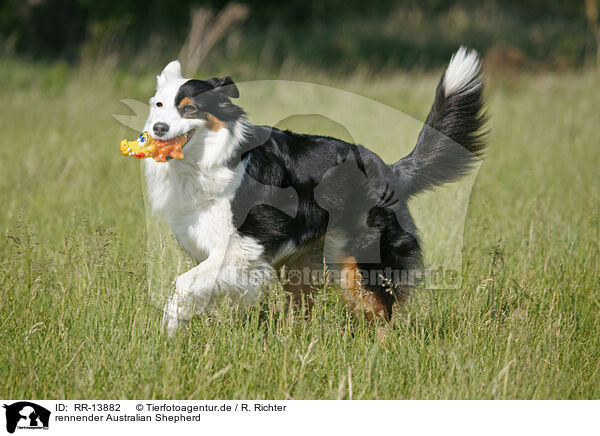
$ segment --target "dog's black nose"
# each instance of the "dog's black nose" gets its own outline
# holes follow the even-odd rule
[[[158,136],[161,137],[165,135],[169,130],[169,125],[165,123],[161,122],[154,124],[153,129],[154,133]]]

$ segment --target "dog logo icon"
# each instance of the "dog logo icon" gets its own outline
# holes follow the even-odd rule
[[[22,429],[48,429],[50,416],[51,412],[43,407],[31,402],[22,401],[7,405],[2,405],[6,410],[6,428],[9,433],[14,433],[17,428]]]

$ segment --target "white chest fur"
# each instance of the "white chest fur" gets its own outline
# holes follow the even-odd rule
[[[213,250],[228,246],[236,231],[232,223],[231,202],[243,174],[242,165],[235,169],[224,167],[213,168],[209,171],[203,171],[185,162],[173,161],[166,163],[157,163],[149,159],[145,165],[145,171],[147,195],[153,211],[164,217],[183,248],[198,261],[203,261]]]

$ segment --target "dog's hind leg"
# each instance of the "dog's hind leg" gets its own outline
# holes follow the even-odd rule
[[[363,313],[369,319],[380,319],[391,320],[392,310],[395,303],[401,304],[407,299],[412,283],[410,278],[422,272],[422,263],[419,242],[416,236],[405,230],[399,223],[393,208],[375,207],[369,212],[368,225],[379,230],[377,238],[372,234],[364,234],[363,237],[354,239],[352,245],[338,255],[340,265],[342,294],[349,307],[356,312]]]
[[[355,258],[350,256],[344,259],[341,267],[340,284],[343,299],[351,310],[358,315],[363,315],[370,320],[382,319],[390,321],[394,299],[391,294],[386,294],[386,290],[381,286],[377,287],[369,286],[368,283],[369,278],[362,276],[366,270],[360,270]]]

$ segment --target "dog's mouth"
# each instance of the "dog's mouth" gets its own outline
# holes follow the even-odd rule
[[[159,153],[159,160],[155,158],[155,160],[160,161],[169,161],[175,158],[184,158],[183,150],[192,137],[195,132],[195,129],[192,129],[187,132],[181,135],[172,138],[168,140],[154,140],[158,147]],[[167,153],[162,153],[161,150],[167,150]],[[173,152],[169,152],[169,150],[176,150]]]
[[[159,148],[168,147],[181,147],[182,150],[195,133],[195,129],[192,129],[187,132],[183,134],[174,137],[167,140],[158,139],[153,137],[152,139],[153,143],[157,145]]]

